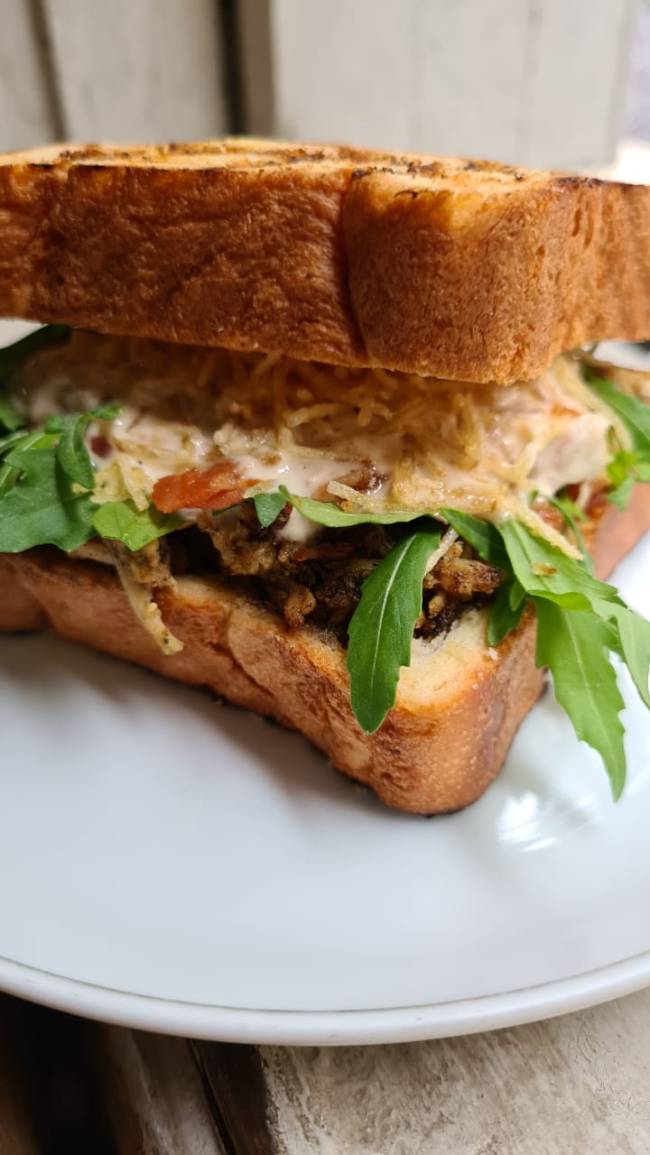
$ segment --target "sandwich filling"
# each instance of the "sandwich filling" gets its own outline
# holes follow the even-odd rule
[[[110,423],[89,429],[88,441],[97,469],[96,500],[130,499],[144,509],[162,478],[214,467],[225,492],[247,494],[284,485],[290,492],[368,512],[405,509],[424,513],[449,505],[490,519],[508,508],[529,519],[529,492],[550,497],[567,486],[603,481],[611,455],[611,430],[627,445],[628,439],[616,416],[585,383],[577,360],[562,356],[537,380],[508,388],[465,385],[380,370],[353,370],[293,361],[277,356],[245,355],[78,332],[22,365],[18,401],[32,425],[60,412],[91,410],[104,403],[120,401],[120,413]],[[158,488],[160,508],[194,500],[188,484]],[[282,533],[286,539],[303,541],[317,532],[294,511]]]
[[[548,620],[548,607],[586,611],[600,598],[609,605],[623,604],[592,578],[600,593],[585,593],[584,545],[580,526],[609,495],[623,505],[634,480],[650,480],[649,378],[601,367],[578,355],[559,357],[539,379],[507,388],[465,385],[375,369],[362,370],[296,362],[287,358],[176,346],[50,327],[5,353],[0,423],[0,552],[15,552],[44,543],[116,568],[135,613],[167,653],[182,647],[164,626],[155,593],[183,572],[206,573],[234,582],[278,613],[289,630],[307,625],[327,632],[348,648],[353,708],[364,730],[377,729],[394,699],[399,668],[408,663],[413,635],[428,642],[446,634],[470,607],[490,606],[489,643],[500,644],[532,602]],[[376,634],[389,649],[390,678],[369,691],[365,642]],[[645,655],[632,675],[647,698],[647,667]],[[380,637],[392,612],[404,636]],[[390,600],[407,582],[410,596],[391,608]],[[621,778],[619,753],[608,765],[613,781]],[[619,609],[599,615],[610,631]],[[539,653],[557,677],[552,655]],[[56,518],[42,512],[58,502]]]
[[[90,422],[85,437],[95,470],[94,503],[131,502],[139,512],[153,507],[201,531],[152,544],[120,559],[121,577],[154,587],[182,568],[207,569],[246,582],[250,592],[277,607],[290,627],[308,624],[332,629],[343,643],[365,579],[403,534],[404,525],[358,524],[350,528],[320,526],[287,501],[271,525],[261,526],[251,496],[283,487],[292,495],[339,506],[351,513],[380,515],[402,510],[425,515],[447,506],[494,520],[509,510],[568,553],[578,554],[562,531],[565,520],[546,500],[569,485],[583,508],[602,487],[611,453],[610,436],[617,419],[583,381],[578,361],[563,356],[538,380],[506,389],[469,386],[378,370],[350,370],[292,361],[277,356],[245,355],[74,331],[68,341],[52,346],[22,365],[11,395],[31,428],[65,412],[93,411],[110,402],[121,404],[114,418]],[[435,564],[426,573],[416,636],[435,637],[449,629],[467,606],[481,604],[501,585],[501,572],[475,557],[471,547],[449,534]],[[159,641],[165,632],[155,614],[142,618]],[[104,548],[105,560],[114,562],[115,545]]]

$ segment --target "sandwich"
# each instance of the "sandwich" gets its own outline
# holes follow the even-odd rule
[[[605,364],[593,344],[609,337],[637,341],[650,336],[650,188],[462,160],[241,140],[161,147],[53,147],[0,157],[0,316],[36,321],[41,326],[0,355],[0,630],[54,632],[217,695],[302,732],[344,773],[369,786],[390,806],[423,815],[454,811],[476,800],[498,773],[514,735],[541,692],[545,668],[579,738],[595,748],[618,798],[626,771],[617,662],[625,663],[640,697],[649,706],[650,627],[603,578],[650,523],[650,376]]]

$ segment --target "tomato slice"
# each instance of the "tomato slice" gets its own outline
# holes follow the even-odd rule
[[[235,466],[231,462],[222,461],[204,470],[191,469],[182,473],[165,476],[156,482],[152,493],[153,502],[157,509],[164,513],[170,513],[183,509],[195,509],[220,510],[239,503],[244,499],[246,490],[252,486],[258,484],[255,480],[242,478]]]

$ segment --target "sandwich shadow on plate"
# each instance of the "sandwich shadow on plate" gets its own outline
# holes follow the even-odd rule
[[[62,714],[87,695],[118,711],[125,727],[137,727],[140,711],[161,711],[167,718],[175,713],[179,715],[179,732],[218,727],[221,738],[241,752],[257,773],[270,773],[289,799],[300,805],[305,795],[371,809],[397,818],[398,814],[382,806],[370,791],[349,780],[332,767],[328,776],[322,774],[325,757],[302,737],[272,720],[257,716],[220,698],[207,688],[182,686],[164,679],[149,670],[135,666],[125,667],[123,662],[106,654],[100,654],[48,634],[37,636],[18,634],[4,637],[0,646],[0,673],[7,688],[11,687],[18,696],[28,696],[37,719],[39,699],[47,698],[50,713],[56,712],[59,701]],[[186,764],[191,768],[191,750]],[[105,739],[103,731],[94,737]],[[92,715],[87,712],[84,726]]]

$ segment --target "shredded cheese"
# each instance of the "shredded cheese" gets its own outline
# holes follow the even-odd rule
[[[128,496],[143,509],[156,481],[166,474],[206,467],[225,456],[234,462],[243,476],[271,489],[280,484],[301,495],[340,501],[346,509],[374,512],[393,508],[429,512],[448,505],[495,521],[514,514],[567,553],[574,547],[529,508],[531,490],[548,497],[567,485],[602,481],[616,447],[629,445],[629,435],[615,416],[583,381],[575,358],[561,357],[535,381],[504,388],[461,384],[379,369],[351,369],[299,362],[277,355],[242,354],[76,332],[68,344],[42,351],[24,366],[20,382],[33,413],[71,409],[108,400],[125,400],[119,417],[101,428],[111,454],[97,461],[97,500],[115,500]]]
[[[177,654],[184,649],[183,643],[171,633],[164,621],[159,607],[154,599],[151,587],[143,583],[135,581],[128,569],[117,556],[113,556],[113,563],[116,567],[124,592],[135,615],[158,646],[167,655]]]
[[[457,539],[458,535],[453,529],[449,528],[443,536],[437,548],[432,552],[427,561],[425,573],[427,574],[431,572]]]

